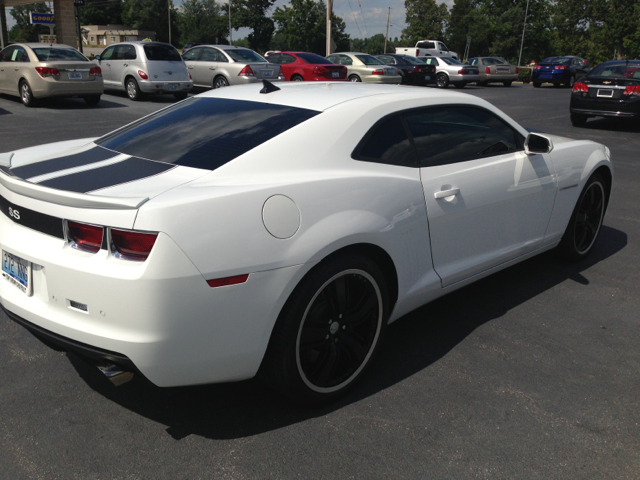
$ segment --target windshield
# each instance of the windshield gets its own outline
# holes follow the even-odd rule
[[[297,56],[306,62],[310,64],[333,64],[330,61],[316,54],[308,53],[299,53],[301,54],[297,54]]]
[[[191,97],[191,98],[120,129],[96,141],[97,144],[114,151],[149,160],[203,169],[214,170],[274,137],[320,113],[318,111],[274,104],[218,98]]]
[[[382,61],[370,55],[366,55],[362,54],[364,55],[355,55],[363,64],[368,65],[385,65]]]
[[[444,61],[446,64],[451,65],[464,65],[459,61],[449,57],[440,57],[440,60]]]
[[[225,53],[232,58],[235,62],[266,62],[268,61],[255,52],[251,50],[247,49],[224,49]]]
[[[178,52],[173,46],[169,45],[157,44],[151,45],[144,45],[144,51],[146,56],[148,60],[153,61],[182,61],[182,58]]]
[[[589,74],[589,76],[595,76],[622,79],[640,79],[640,63],[616,62],[615,63],[601,64],[594,68]]]
[[[60,60],[71,61],[80,61],[85,62],[89,61],[87,58],[74,49],[68,48],[43,48],[32,48],[39,61],[43,62]]]

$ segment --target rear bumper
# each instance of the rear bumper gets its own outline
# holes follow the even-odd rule
[[[191,91],[193,87],[193,81],[164,82],[155,82],[138,80],[138,84],[141,91],[145,93],[158,93],[162,94],[171,93],[187,93]]]
[[[625,100],[584,97],[579,93],[572,93],[570,104],[570,112],[576,114],[594,116],[621,117],[622,118],[636,118],[640,117],[640,98],[634,97]]]
[[[377,84],[400,84],[402,81],[402,77],[399,75],[361,75],[362,82],[366,83]]]
[[[492,74],[480,73],[480,81],[485,82],[500,82],[509,81],[513,82],[518,80],[519,76],[518,74]]]
[[[42,79],[42,81],[34,81],[30,84],[34,97],[38,98],[57,97],[79,96],[100,95],[104,93],[104,86],[102,80],[82,81],[75,83],[72,81],[58,81],[46,79]]]
[[[565,83],[570,81],[571,75],[570,73],[565,73],[565,71],[561,71],[561,73],[553,73],[547,72],[539,73],[534,70],[532,74],[532,81],[543,83]]]
[[[470,83],[480,81],[480,74],[448,74],[450,79],[450,83]]]

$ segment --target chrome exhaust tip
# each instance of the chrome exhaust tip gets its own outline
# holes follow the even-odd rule
[[[97,365],[97,367],[115,386],[119,386],[128,382],[131,381],[134,375],[133,372],[125,371],[120,366],[113,364],[103,364],[101,365]]]

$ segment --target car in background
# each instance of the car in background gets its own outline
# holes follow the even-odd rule
[[[597,116],[636,119],[640,119],[640,60],[615,60],[601,63],[573,85],[570,103],[570,111],[571,121],[574,126],[580,126],[585,124],[588,118]]]
[[[207,45],[210,43],[202,42],[189,42],[183,46],[182,51],[183,55],[185,53],[192,48],[196,47],[195,46]]]
[[[413,85],[425,85],[435,83],[436,75],[436,71],[435,66],[427,65],[424,61],[417,58],[406,55],[394,54],[383,54],[374,56],[387,65],[395,66],[402,77],[402,84]]]
[[[187,97],[188,92],[192,90],[193,84],[180,53],[171,45],[167,43],[142,41],[135,41],[112,44],[95,57],[99,62],[103,72],[105,89],[109,89],[125,91],[130,100],[135,101],[141,100],[147,94],[173,94],[176,99],[181,100]]]
[[[551,83],[556,87],[563,85],[572,87],[574,83],[585,75],[590,71],[588,60],[575,56],[560,56],[558,57],[549,57],[533,67],[532,74],[532,82],[534,87],[539,88],[544,83]]]
[[[503,57],[475,57],[469,59],[465,64],[478,67],[480,78],[478,85],[484,86],[490,83],[501,83],[506,87],[510,87],[513,81],[518,81],[519,69],[516,65],[510,65]]]
[[[332,54],[326,57],[330,61],[335,64],[347,66],[348,81],[355,82],[361,82],[379,84],[401,84],[402,78],[395,67],[389,67],[380,60],[373,56],[365,53],[357,52],[342,52]]]
[[[327,403],[347,393],[372,364],[383,342],[387,325],[422,305],[502,269],[554,248],[565,260],[582,261],[593,251],[606,210],[613,178],[609,148],[594,142],[529,132],[490,103],[473,95],[454,95],[433,89],[359,84],[306,82],[302,84],[247,85],[199,95],[161,110],[97,139],[89,138],[32,147],[0,155],[0,251],[3,256],[0,303],[8,317],[47,342],[91,360],[113,377],[116,372],[138,373],[159,387],[240,381],[257,375],[281,393],[306,404]]]
[[[335,64],[323,57],[314,53],[298,52],[282,52],[274,53],[266,57],[269,62],[280,66],[286,81],[325,81],[329,80],[342,81],[347,81],[347,67]]]
[[[81,96],[88,105],[97,105],[104,90],[101,67],[89,60],[72,47],[66,45],[43,43],[15,43],[0,51],[0,93],[19,96],[25,106],[30,107],[35,106],[41,98]]]
[[[194,86],[202,88],[220,88],[229,86],[249,84],[266,80],[273,82],[285,81],[280,67],[270,63],[263,57],[252,50],[245,48],[226,45],[207,45],[194,47],[183,55],[184,60],[194,82]]]
[[[429,65],[435,66],[436,70],[436,86],[439,88],[446,88],[452,83],[456,88],[464,88],[468,83],[479,82],[480,78],[478,67],[463,64],[458,60],[448,57],[434,57],[429,56],[425,57],[417,57]]]

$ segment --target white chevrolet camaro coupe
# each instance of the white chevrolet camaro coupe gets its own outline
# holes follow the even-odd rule
[[[462,93],[405,87],[341,83],[281,84],[279,88],[265,82],[265,86],[251,85],[211,91],[170,106],[100,138],[57,143],[0,154],[0,247],[2,251],[1,305],[9,317],[43,339],[98,363],[106,371],[136,372],[160,387],[235,381],[258,375],[279,391],[308,405],[327,402],[343,394],[362,374],[378,350],[386,325],[425,303],[515,263],[555,247],[566,259],[579,260],[591,251],[602,224],[613,182],[609,148],[597,143],[530,133],[488,102]]]

